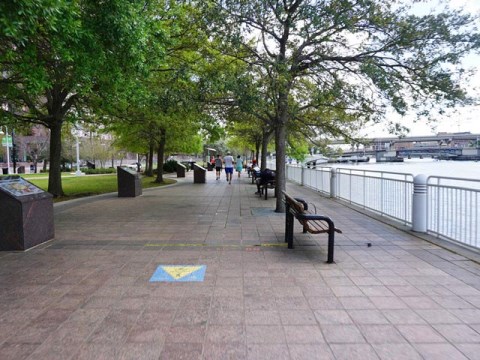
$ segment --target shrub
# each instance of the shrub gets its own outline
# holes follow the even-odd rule
[[[176,172],[177,161],[175,160],[167,160],[163,165],[163,171],[167,173],[171,173]]]
[[[116,169],[114,168],[99,168],[95,169],[87,168],[81,168],[81,171],[85,173],[86,174],[109,174],[116,173]]]

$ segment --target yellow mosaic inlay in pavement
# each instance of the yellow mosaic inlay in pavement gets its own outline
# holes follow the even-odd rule
[[[188,267],[180,266],[162,266],[162,269],[175,279],[177,280],[189,275],[198,270],[202,267],[200,266],[186,266]]]

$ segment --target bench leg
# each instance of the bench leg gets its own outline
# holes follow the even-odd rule
[[[334,261],[334,235],[335,233],[334,226],[330,226],[328,232],[328,246],[327,263],[333,263]]]
[[[287,209],[286,213],[285,238],[285,242],[289,243],[288,244],[288,248],[293,250],[293,239],[294,221],[294,217]]]
[[[265,200],[269,199],[268,198],[267,192],[268,192],[269,185],[271,186],[271,184],[267,183],[266,183],[264,187],[265,195]],[[274,196],[276,199],[277,195],[276,192],[276,188],[274,185],[273,190],[274,188]],[[271,188],[273,187],[271,187],[269,187]]]

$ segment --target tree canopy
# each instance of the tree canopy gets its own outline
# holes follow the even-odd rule
[[[153,47],[158,53],[162,50],[150,39],[160,35],[152,31],[150,26],[152,18],[141,3],[119,0],[105,0],[100,7],[97,1],[86,0],[68,1],[35,0],[31,1],[9,1],[0,3],[0,69],[3,75],[0,85],[0,102],[5,105],[0,109],[0,116],[18,121],[42,124],[50,130],[50,172],[48,190],[55,196],[62,196],[60,169],[61,147],[61,130],[65,121],[74,121],[83,115],[91,114],[93,110],[90,103],[92,94],[109,94],[128,88],[142,73],[148,51]]]
[[[288,141],[294,150],[305,148],[305,141],[316,142],[330,136],[351,137],[355,130],[367,123],[383,120],[389,108],[401,115],[414,111],[420,118],[432,116],[441,109],[470,101],[461,82],[471,73],[460,64],[463,56],[480,48],[479,17],[448,8],[424,15],[416,15],[411,7],[420,0],[273,0],[134,1],[104,0],[100,6],[94,0],[39,0],[29,1],[13,0],[0,3],[0,66],[3,76],[0,82],[0,116],[5,119],[43,124],[51,130],[49,191],[56,196],[62,196],[60,169],[61,128],[65,122],[96,118],[119,129],[138,131],[137,138],[149,139],[139,146],[151,150],[154,142],[160,162],[166,148],[180,148],[178,139],[193,138],[199,133],[212,142],[220,133],[218,124],[228,124],[227,131],[252,132],[246,141],[257,142],[260,137],[264,154],[270,137],[274,133],[277,167],[277,194],[285,188],[285,159]],[[277,198],[277,211],[284,211],[282,200]]]
[[[244,61],[254,72],[262,77],[273,102],[271,116],[275,130],[277,181],[277,194],[285,188],[285,146],[287,126],[296,121],[333,133],[340,132],[345,120],[352,119],[361,122],[381,120],[389,106],[402,115],[409,109],[415,109],[419,116],[427,116],[440,106],[452,106],[467,99],[461,85],[462,76],[466,74],[459,66],[459,60],[467,53],[480,47],[480,39],[476,24],[479,18],[453,10],[421,16],[410,13],[409,1],[364,0],[226,0],[219,2],[205,2],[203,7],[211,23],[210,30],[215,33],[224,53]],[[277,198],[277,211],[284,211],[282,200]]]

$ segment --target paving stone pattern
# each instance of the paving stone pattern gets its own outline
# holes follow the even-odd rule
[[[273,212],[275,198],[265,200],[254,195],[255,187],[245,175],[229,184],[223,179],[216,182],[214,172],[207,172],[207,184],[193,184],[191,172],[175,186],[144,191],[138,198],[118,198],[115,194],[55,206],[56,239],[25,253],[0,252],[0,359],[76,359],[339,359],[480,359],[480,266],[464,257],[445,250],[293,184],[287,184],[288,191],[315,204],[322,213],[332,217],[344,234],[336,234],[335,264],[326,264],[326,235],[302,234],[299,224],[295,225],[295,250],[284,248],[284,216]],[[148,282],[156,268],[161,265],[207,265],[204,282]]]

